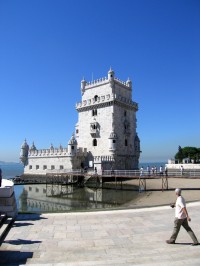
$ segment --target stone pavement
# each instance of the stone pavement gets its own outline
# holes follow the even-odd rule
[[[142,209],[135,209],[112,211],[53,214],[31,215],[18,215],[17,219],[6,238],[0,249],[0,266],[8,265],[17,266],[15,265],[59,266],[71,266],[112,265],[116,266],[120,265],[177,265],[200,265],[200,246],[190,246],[191,240],[186,231],[182,227],[175,245],[167,245],[164,240],[169,239],[172,232],[173,226],[174,210],[167,206],[163,207],[158,207]],[[188,210],[192,220],[190,224],[196,235],[200,240],[200,217],[199,212],[200,206],[200,202],[187,204]]]

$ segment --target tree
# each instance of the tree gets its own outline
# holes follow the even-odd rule
[[[181,163],[183,159],[186,158],[192,159],[196,162],[198,162],[200,155],[200,148],[192,147],[186,146],[188,147],[181,148],[181,146],[179,146],[178,149],[178,151],[175,156],[175,159],[178,159]]]
[[[175,156],[175,159],[179,159],[177,160],[182,161],[183,157],[184,158],[181,146],[179,144],[178,149],[178,151]]]

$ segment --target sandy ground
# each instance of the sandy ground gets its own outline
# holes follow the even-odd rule
[[[146,189],[148,190],[140,193],[137,193],[137,197],[130,201],[124,204],[123,207],[129,208],[148,207],[152,206],[169,205],[170,203],[174,203],[176,199],[175,192],[175,188],[181,188],[182,190],[182,195],[185,199],[187,203],[188,202],[200,201],[200,179],[173,178],[169,178],[168,181],[168,190],[166,190],[162,192],[162,179],[150,179],[146,181]],[[139,182],[138,180],[132,180],[124,183],[138,186]]]

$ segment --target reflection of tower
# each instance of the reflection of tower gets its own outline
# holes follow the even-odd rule
[[[24,188],[22,192],[22,193],[19,198],[20,207],[21,211],[27,211],[27,199],[28,193]]]

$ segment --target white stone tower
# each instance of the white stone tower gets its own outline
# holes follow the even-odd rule
[[[122,81],[116,78],[114,71],[110,68],[107,77],[88,82],[84,79],[81,82],[81,87],[82,101],[76,104],[76,108],[78,112],[78,122],[76,126],[76,138],[78,147],[87,148],[88,156],[88,165],[92,166],[98,170],[117,169],[127,170],[132,169],[137,169],[140,155],[140,141],[136,131],[136,113],[138,110],[138,104],[132,101],[132,83],[129,79],[125,82]]]

